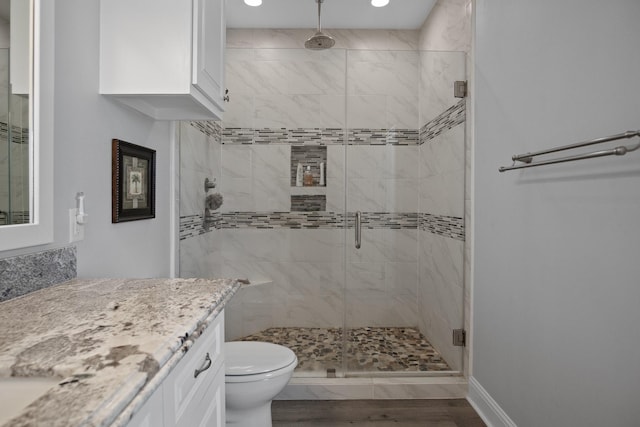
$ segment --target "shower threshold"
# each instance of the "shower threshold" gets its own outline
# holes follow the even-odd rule
[[[277,396],[275,400],[344,400],[375,399],[457,399],[467,397],[468,383],[466,378],[462,376],[448,376],[405,377],[341,378],[308,378],[296,377],[292,378],[282,392]]]

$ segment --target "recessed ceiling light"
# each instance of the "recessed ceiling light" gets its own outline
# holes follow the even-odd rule
[[[244,0],[245,4],[251,6],[256,7],[261,5],[262,4],[262,0]]]
[[[383,7],[389,4],[389,0],[371,0],[371,2],[372,6],[377,7]]]

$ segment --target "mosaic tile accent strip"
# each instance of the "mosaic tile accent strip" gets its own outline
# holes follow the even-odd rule
[[[261,213],[249,212],[234,212],[230,213],[222,213],[222,220],[219,228],[264,228],[268,229],[283,228],[297,229],[301,228],[310,229],[329,229],[342,228],[344,224],[344,214],[335,212],[265,212]],[[367,229],[418,229],[418,213],[386,213],[362,212],[362,226]],[[354,227],[354,214],[348,214],[348,227]]]
[[[257,129],[253,130],[253,142],[257,144],[270,144],[274,143],[278,144],[284,144],[289,143],[290,136],[289,135],[289,131],[285,128],[274,129],[268,128],[261,129]]]
[[[222,144],[253,144],[254,140],[254,129],[250,128],[224,128],[222,131]]]
[[[285,144],[306,146],[311,145],[344,145],[345,129],[339,128],[298,128],[294,129],[282,128],[266,128],[262,129],[244,128],[225,128],[222,132],[222,144]],[[353,145],[416,145],[420,143],[418,129],[371,129],[357,128],[348,130],[348,144]]]
[[[313,181],[315,185],[318,185],[320,177],[320,163],[323,162],[325,166],[325,176],[326,178],[327,154],[327,146],[291,146],[291,185],[295,187],[296,181],[297,164],[300,163],[306,171],[306,166],[310,166],[311,173],[313,177]]]
[[[466,120],[466,100],[462,99],[456,104],[446,110],[438,116],[423,126],[420,130],[419,138],[420,144],[422,144],[436,137],[446,131],[462,123]]]
[[[419,230],[426,231],[439,235],[461,241],[465,241],[465,229],[464,218],[447,216],[435,215],[421,212],[419,220]]]
[[[360,372],[404,372],[451,371],[449,365],[420,332],[417,328],[366,327],[348,330],[347,357],[349,370]],[[270,328],[255,334],[241,338],[240,340],[268,342],[286,346],[296,354],[299,363],[294,372],[313,372],[324,373],[328,369],[342,370],[342,342],[343,330],[339,328]]]
[[[201,132],[208,136],[213,138],[217,142],[222,142],[222,126],[220,122],[214,121],[191,121],[190,124]]]
[[[68,247],[8,258],[0,259],[0,301],[5,301],[14,298],[70,280],[77,276],[77,258],[75,245]]]
[[[13,143],[20,144],[24,145],[29,143],[29,129],[16,126],[11,126],[11,140]],[[4,141],[8,140],[9,130],[9,123],[0,122],[0,139]]]
[[[342,227],[344,215],[333,212],[231,212],[221,214],[222,218],[220,225],[221,229],[246,228],[273,229],[286,228],[293,229],[333,229]]]
[[[418,213],[396,213],[374,212],[362,212],[361,221],[361,227],[367,229],[418,229]],[[348,228],[353,228],[355,225],[355,212],[353,212],[348,214]]]
[[[183,240],[203,234],[207,231],[204,227],[204,216],[201,214],[197,214],[193,215],[184,216],[180,217],[179,226],[179,240]]]
[[[349,129],[349,145],[419,145],[419,134],[418,130],[410,129]]]
[[[0,225],[6,225],[10,223],[13,224],[28,224],[30,221],[30,211],[14,211],[10,212],[0,211]],[[11,220],[8,219],[11,218]]]
[[[326,196],[322,195],[291,195],[291,212],[303,212],[326,211]]]
[[[344,227],[344,213],[323,211],[262,212],[215,212],[209,219],[209,226],[207,230],[204,226],[204,217],[200,214],[184,216],[180,217],[179,239],[182,240],[200,235],[215,229],[253,228],[260,229],[278,229],[282,228],[297,229],[332,229]],[[366,229],[418,229],[458,240],[465,241],[465,230],[463,218],[411,212],[403,213],[362,212],[362,226]],[[352,228],[355,222],[353,212],[347,216],[347,228]]]

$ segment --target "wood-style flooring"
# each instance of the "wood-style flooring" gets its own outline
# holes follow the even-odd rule
[[[389,426],[418,427],[487,427],[467,401],[463,399],[451,399],[449,400],[360,400],[318,401],[314,400],[300,401],[274,400],[272,406],[273,427],[297,426],[304,427],[328,427],[359,426],[384,427]]]

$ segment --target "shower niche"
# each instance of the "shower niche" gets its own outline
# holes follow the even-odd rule
[[[290,167],[291,175],[291,206],[290,210],[293,212],[302,212],[325,211],[326,207],[327,146],[291,146],[291,147],[291,163]],[[308,171],[311,176],[310,182],[305,180],[304,175],[301,184],[303,185],[297,185],[298,165],[302,166],[303,175]]]

